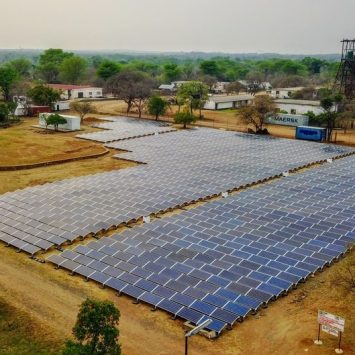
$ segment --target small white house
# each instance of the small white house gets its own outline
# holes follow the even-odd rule
[[[211,110],[218,110],[236,108],[242,107],[251,104],[254,98],[254,96],[250,95],[231,95],[219,96],[215,95],[217,96],[210,96],[208,100],[204,105],[204,109]]]
[[[63,100],[67,100],[87,98],[98,98],[103,96],[103,89],[98,87],[84,86],[75,85],[57,84],[47,84],[47,86],[53,89],[61,92],[61,99]]]
[[[73,131],[80,130],[80,124],[81,122],[80,117],[76,116],[63,115],[59,115],[65,119],[66,119],[67,123],[62,125],[58,125],[59,130]],[[39,116],[39,125],[44,128],[46,128],[46,123],[45,119],[53,113],[40,113]],[[47,127],[52,129],[55,127],[49,126]]]
[[[274,98],[277,99],[287,99],[291,97],[294,92],[299,91],[303,89],[303,87],[293,87],[289,88],[277,88],[271,89],[270,95]]]
[[[290,114],[295,114],[300,115],[305,114],[310,111],[317,115],[323,113],[324,111],[320,104],[320,101],[305,100],[285,99],[275,99],[274,102],[279,112],[280,111],[284,111]]]
[[[52,110],[55,111],[62,111],[69,110],[70,108],[70,102],[68,101],[58,101],[52,104]]]

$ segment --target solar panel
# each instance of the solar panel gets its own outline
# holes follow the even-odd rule
[[[1,237],[6,243],[34,254],[40,249],[47,250],[52,246],[75,240],[79,236],[97,232],[154,213],[181,205],[278,175],[284,171],[304,166],[312,162],[324,160],[352,152],[351,148],[331,146],[293,140],[263,138],[229,132],[207,129],[197,129],[110,143],[109,147],[127,150],[116,157],[146,163],[133,168],[69,179],[9,193],[0,197],[1,232],[15,238]],[[181,235],[172,244],[170,239],[152,237],[149,242],[151,247],[164,247],[159,252],[161,256],[171,256],[171,261],[180,262],[189,261],[189,267],[198,268],[215,256],[205,253],[211,249],[226,254],[233,250],[233,256],[246,259],[256,253],[256,249],[263,249],[259,239],[267,236],[271,231],[255,227],[267,223],[267,218],[275,219],[274,224],[284,224],[283,235],[279,241],[290,238],[290,234],[298,234],[301,238],[303,226],[310,229],[311,235],[333,231],[336,235],[351,228],[335,222],[316,225],[314,215],[310,221],[299,220],[302,216],[307,217],[313,214],[308,205],[307,193],[322,199],[327,194],[346,201],[346,194],[338,188],[348,191],[352,188],[345,167],[341,166],[342,175],[338,173],[337,185],[325,185],[320,191],[315,183],[327,183],[316,173],[312,174],[313,186],[300,179],[292,188],[286,182],[295,180],[291,175],[278,184],[284,189],[289,201],[297,194],[303,199],[294,203],[294,207],[302,210],[287,216],[287,208],[273,212],[274,207],[269,208],[271,215],[266,217],[263,210],[258,210],[262,202],[265,208],[266,201],[254,201],[238,206],[239,218],[234,218],[230,208],[209,211],[206,218],[192,212],[186,217],[184,228],[177,228],[174,222],[161,226],[165,236]],[[127,132],[121,130],[122,137],[117,136],[118,130],[113,129],[121,124],[137,127],[141,125],[146,134],[151,126],[154,131],[172,129],[150,121],[138,121],[118,118],[104,124],[112,129],[93,133],[105,136],[114,132],[114,139],[121,139]],[[224,233],[232,235],[237,228],[240,233],[250,234],[239,240],[245,247],[237,249],[222,242]],[[312,204],[313,211],[323,219],[333,217],[332,212],[319,202],[317,206]],[[317,239],[303,248],[311,251],[326,247],[327,240]],[[125,245],[133,255],[140,255],[140,240],[134,240]],[[292,246],[305,242],[297,239],[292,243],[284,244],[282,248],[292,252]],[[345,246],[350,240],[336,237],[334,243]],[[277,201],[273,198],[271,207],[286,201],[277,193]],[[111,246],[100,246],[106,255],[113,256]],[[338,211],[338,217],[352,217],[345,211]],[[244,201],[254,197],[254,192],[247,192]],[[190,258],[191,252],[199,252],[194,261]],[[96,260],[101,260],[100,254],[92,255]],[[187,253],[178,248],[188,248]],[[265,194],[272,195],[266,188]],[[334,161],[335,165],[339,166],[339,161]],[[215,238],[207,239],[208,234]],[[186,238],[182,239],[181,234],[185,234]]]

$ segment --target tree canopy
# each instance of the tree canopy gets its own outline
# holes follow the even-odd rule
[[[55,102],[59,100],[60,100],[60,92],[49,87],[41,84],[35,86],[28,91],[27,95],[32,99],[33,103],[37,105],[50,106]]]
[[[119,332],[117,328],[120,316],[120,312],[111,301],[101,301],[93,299],[88,299],[82,303],[73,332],[76,341],[67,341],[63,354],[64,355],[96,355],[100,354],[105,355],[119,355],[121,352],[120,346],[118,342]]]
[[[72,56],[63,60],[59,67],[59,74],[61,79],[65,82],[71,84],[78,84],[80,80],[81,79],[82,79],[85,73],[85,71],[87,67],[87,62],[82,58],[78,56]]]
[[[4,97],[5,101],[9,101],[10,99],[10,91],[12,86],[18,78],[18,74],[16,70],[11,66],[6,65],[1,67],[0,68],[0,88]]]
[[[107,81],[106,86],[106,91],[110,92],[116,97],[126,102],[127,104],[127,113],[131,111],[132,106],[136,106],[138,110],[140,117],[142,112],[143,107],[147,100],[150,96],[155,83],[149,76],[142,72],[138,71],[125,70],[112,77]]]
[[[276,109],[275,105],[271,97],[267,95],[260,95],[255,97],[253,104],[245,107],[240,110],[240,114],[242,118],[247,124],[251,124],[255,129],[255,133],[263,133],[263,128],[268,114],[275,113]]]
[[[151,115],[155,116],[156,120],[158,120],[159,116],[164,115],[169,105],[167,101],[161,97],[157,96],[153,96],[149,98],[148,105],[148,113]]]
[[[109,78],[114,76],[114,75],[118,74],[121,68],[119,64],[116,62],[109,60],[105,60],[101,62],[97,70],[97,75],[101,78],[105,80],[109,79]]]
[[[202,82],[196,81],[191,81],[182,84],[178,89],[177,94],[177,98],[180,104],[185,105],[189,108],[191,115],[193,112],[193,110],[198,109],[200,110],[200,117],[201,115],[201,110],[206,102],[208,98],[208,86]]]

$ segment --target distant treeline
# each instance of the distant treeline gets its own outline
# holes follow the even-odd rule
[[[270,82],[274,87],[305,86],[312,86],[330,83],[334,80],[339,64],[339,57],[335,55],[317,55],[313,56],[266,54],[234,54],[212,53],[151,53],[125,52],[65,51],[61,49],[49,49],[44,51],[36,50],[0,50],[0,69],[15,72],[17,76],[28,82],[39,80],[46,83],[88,84],[104,87],[108,80],[121,72],[130,71],[141,72],[154,79],[157,84],[181,80],[195,80],[204,82],[210,87],[215,81],[235,82],[241,80],[245,80],[250,83]]]

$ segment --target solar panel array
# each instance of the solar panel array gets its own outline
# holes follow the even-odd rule
[[[254,189],[248,189],[228,198],[211,202],[177,215],[154,221],[112,236],[67,250],[60,254],[51,256],[47,259],[57,265],[156,307],[167,311],[175,316],[197,324],[208,318],[214,320],[207,328],[219,334],[225,327],[243,319],[248,313],[275,299],[341,255],[355,240],[355,157],[349,157],[266,184]]]
[[[208,129],[196,129],[126,141],[114,145],[134,152],[117,155],[123,157],[149,163],[137,167],[65,180],[4,194],[0,198],[0,240],[19,249],[32,254],[92,233],[96,233],[109,228],[150,214],[159,212],[248,184],[278,175],[283,171],[302,166],[312,162],[352,152],[351,148],[292,140],[269,138]]]
[[[103,129],[104,131],[76,135],[76,137],[100,142],[104,143],[146,136],[156,134],[176,131],[168,123],[129,118],[127,117],[110,117],[101,120],[110,121],[108,122],[94,124],[93,127]]]

